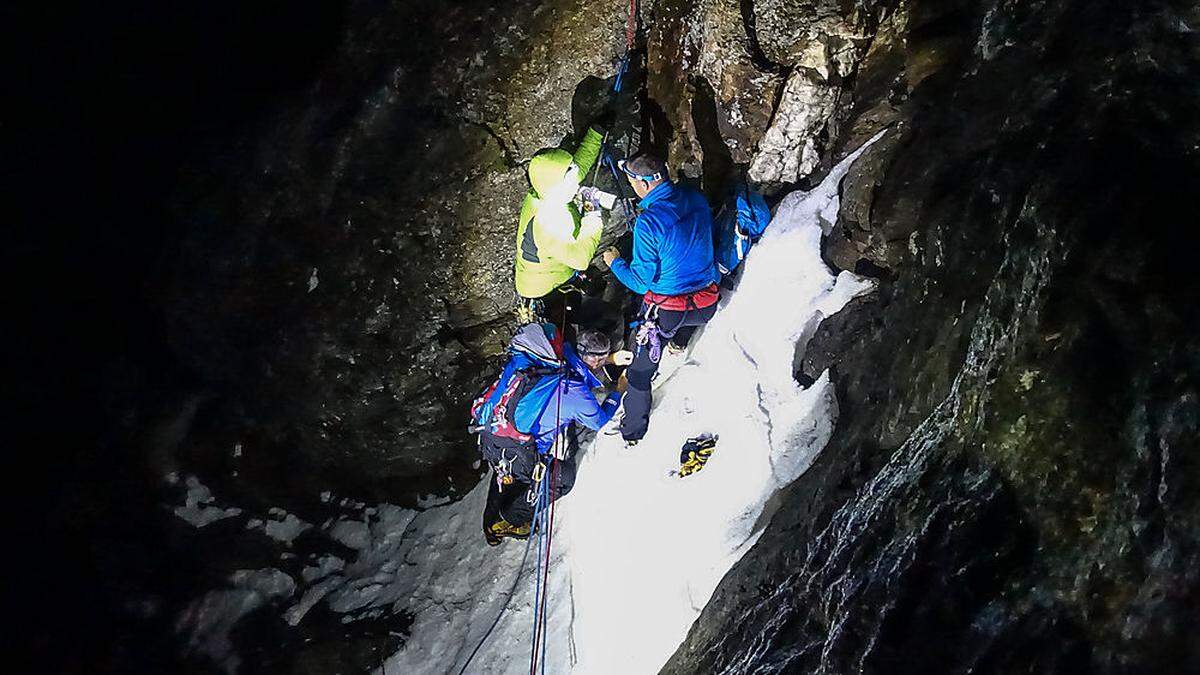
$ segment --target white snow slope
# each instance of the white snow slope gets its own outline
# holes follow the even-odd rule
[[[873,283],[846,272],[834,276],[820,258],[821,229],[831,227],[838,210],[838,184],[865,146],[840,163],[816,190],[786,196],[761,241],[750,251],[738,290],[728,294],[715,318],[696,337],[684,363],[664,363],[656,388],[650,432],[638,446],[626,450],[619,436],[601,433],[581,457],[576,487],[557,506],[550,566],[547,673],[656,673],[681,642],[725,573],[756,541],[765,504],[775,492],[801,475],[829,440],[838,410],[827,372],[805,390],[793,378],[793,361],[822,319],[840,310],[850,299],[873,289]],[[377,549],[365,551],[355,566],[362,577],[388,581],[331,594],[330,603],[339,609],[390,604],[416,614],[410,639],[379,673],[457,673],[503,607],[519,567],[524,545],[510,540],[497,550],[487,548],[479,531],[486,479],[461,502],[415,514],[401,538],[385,537]],[[521,673],[529,670],[534,580],[533,553],[500,621],[467,670],[472,673]],[[719,447],[704,470],[682,480],[674,474],[683,440],[703,432],[720,434]],[[386,564],[390,574],[375,576],[370,571]]]

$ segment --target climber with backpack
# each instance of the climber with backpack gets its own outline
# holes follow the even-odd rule
[[[580,332],[576,347],[564,341],[556,326],[532,322],[522,327],[509,343],[509,359],[498,378],[472,403],[470,431],[479,435],[478,447],[493,473],[483,517],[483,532],[488,545],[496,546],[506,537],[522,539],[529,537],[536,502],[543,481],[548,481],[550,501],[569,493],[575,481],[576,458],[571,437],[576,424],[596,431],[610,420],[620,403],[621,394],[613,392],[601,404],[593,392],[603,386],[592,372],[613,361],[608,336],[596,331]]]
[[[652,401],[651,382],[658,369],[662,351],[668,340],[678,350],[683,350],[695,329],[711,320],[719,302],[718,274],[714,260],[712,215],[707,200],[699,192],[670,181],[665,163],[655,156],[645,154],[617,164],[640,200],[641,212],[634,223],[632,261],[625,261],[616,247],[606,250],[602,256],[618,280],[631,290],[643,296],[634,337],[633,361],[626,373],[628,383],[620,431],[627,444],[636,444],[647,432]]]

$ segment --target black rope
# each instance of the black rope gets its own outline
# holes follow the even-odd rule
[[[475,656],[492,633],[509,605],[522,576],[527,560],[531,542],[533,539],[532,534],[526,541],[526,547],[516,576],[503,606],[493,622],[474,649],[460,670],[458,675],[463,675]]]

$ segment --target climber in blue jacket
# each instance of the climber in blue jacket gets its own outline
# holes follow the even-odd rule
[[[593,391],[604,386],[592,371],[614,361],[608,337],[597,331],[583,331],[576,341],[577,348],[563,341],[555,326],[548,324],[528,324],[521,329],[509,344],[510,359],[495,383],[472,405],[473,428],[480,434],[479,447],[494,473],[483,518],[484,536],[490,545],[498,545],[503,537],[526,538],[530,533],[533,510],[531,493],[540,488],[538,480],[549,480],[551,501],[567,494],[574,485],[576,468],[571,427],[574,423],[597,431],[613,417],[622,396],[613,392],[600,404]],[[559,434],[565,434],[566,443],[559,442]]]
[[[634,224],[632,262],[625,261],[615,247],[603,252],[603,259],[620,282],[643,297],[635,339],[633,363],[626,372],[628,382],[621,431],[623,438],[631,445],[640,440],[647,431],[652,400],[650,383],[658,369],[663,343],[669,341],[678,350],[683,350],[695,329],[712,318],[717,308],[719,275],[714,260],[712,215],[706,199],[698,191],[670,182],[665,163],[656,157],[646,154],[617,163],[640,200],[641,213]]]

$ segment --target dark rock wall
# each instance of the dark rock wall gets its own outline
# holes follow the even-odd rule
[[[844,147],[885,108],[900,118],[887,143],[872,149],[845,183],[842,222],[826,241],[831,262],[882,276],[881,291],[823,325],[803,363],[808,376],[832,367],[842,413],[835,439],[810,472],[788,490],[758,545],[731,571],[665,672],[927,673],[934,672],[1193,672],[1200,668],[1200,650],[1190,633],[1200,606],[1200,505],[1195,488],[1200,412],[1200,302],[1190,259],[1200,240],[1194,227],[1195,193],[1199,186],[1196,9],[1180,3],[1050,2],[908,3],[892,16],[891,38],[878,37],[859,73],[834,147]]]
[[[282,496],[308,495],[332,488],[366,498],[408,504],[419,494],[463,492],[476,482],[470,438],[463,433],[466,406],[512,330],[512,236],[526,183],[523,163],[537,150],[579,137],[587,111],[571,104],[581,81],[610,76],[623,43],[624,2],[495,3],[466,0],[441,4],[435,13],[422,3],[353,3],[340,47],[314,85],[231,147],[216,147],[181,186],[174,208],[188,233],[164,264],[163,296],[172,346],[179,359],[202,377],[207,399],[190,451],[202,461],[218,446],[242,442],[241,483]]]

